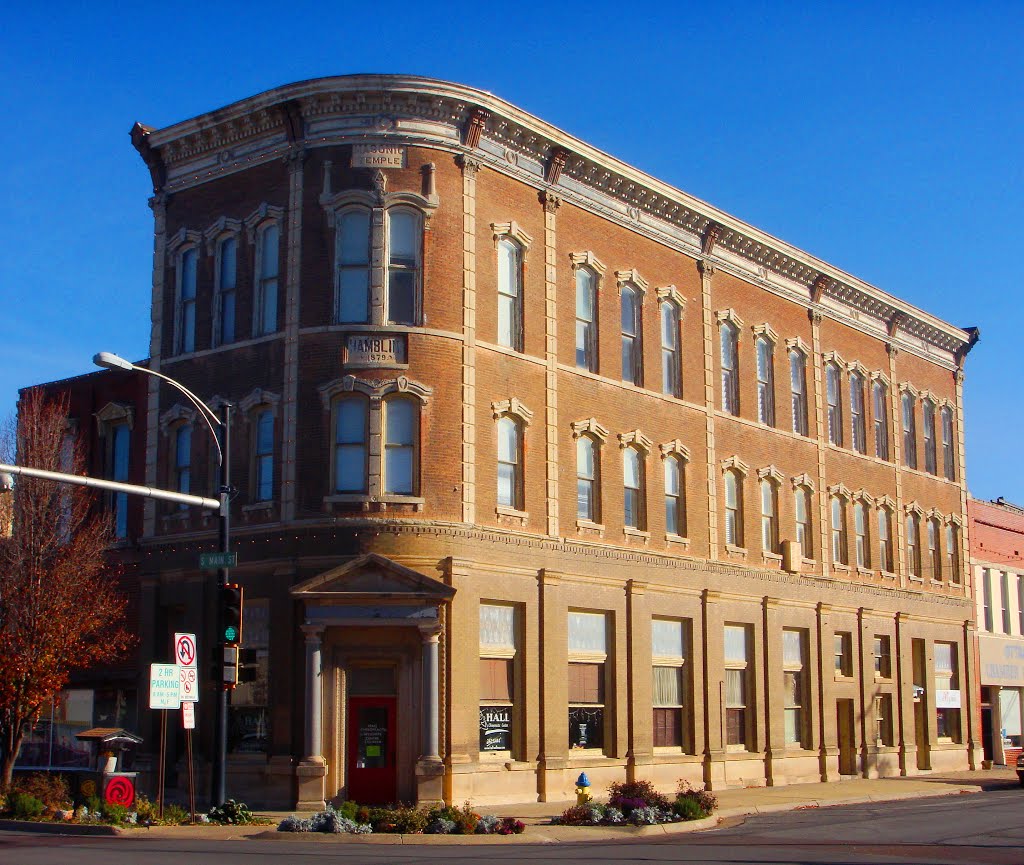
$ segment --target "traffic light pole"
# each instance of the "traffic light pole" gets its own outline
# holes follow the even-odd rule
[[[226,798],[226,766],[230,689],[225,685],[224,666],[224,636],[218,627],[217,647],[220,672],[219,690],[216,696],[214,729],[215,733],[211,792],[212,805],[222,806]],[[219,431],[221,454],[219,477],[219,496],[220,502],[218,526],[219,551],[226,554],[230,552],[230,424],[232,405],[224,402],[221,407],[221,424]],[[228,568],[220,567],[217,572],[217,596],[219,599],[221,588],[228,584]]]

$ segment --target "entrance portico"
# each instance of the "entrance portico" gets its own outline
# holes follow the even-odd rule
[[[305,635],[305,731],[303,756],[297,768],[297,806],[304,809],[323,807],[326,800],[338,797],[369,803],[396,801],[441,801],[444,768],[440,753],[439,649],[443,623],[442,607],[456,594],[453,587],[373,552],[310,579],[292,588],[291,596],[304,604],[302,629]]]

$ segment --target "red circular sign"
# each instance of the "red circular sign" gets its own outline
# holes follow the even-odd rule
[[[195,644],[193,639],[187,635],[183,635],[178,638],[175,648],[176,662],[181,665],[186,666],[191,666],[195,660]]]
[[[133,803],[135,795],[135,790],[133,782],[130,778],[122,776],[116,776],[109,780],[104,791],[104,800],[109,804],[122,805],[128,808]]]

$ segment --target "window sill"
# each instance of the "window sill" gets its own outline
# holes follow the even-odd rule
[[[874,575],[875,572],[872,569],[859,566],[856,568],[858,574],[869,577]]]
[[[919,583],[923,585],[924,581],[922,577],[912,574],[908,577],[911,582]]]
[[[851,567],[847,564],[839,562],[833,562],[831,566],[832,571],[841,573],[848,574],[852,573]]]
[[[839,683],[853,683],[855,678],[851,675],[838,673],[834,675],[834,682]]]
[[[939,579],[935,579],[933,577],[930,581],[931,584],[935,586],[939,586],[943,585],[943,581]]]
[[[897,579],[897,575],[895,572],[882,569],[880,572],[881,578],[893,580]]]
[[[812,567],[816,567],[817,563],[816,559],[810,558],[802,558],[802,565]]]
[[[891,684],[892,680],[891,675],[883,675],[875,672],[874,679],[875,683],[886,683]]]
[[[726,543],[725,548],[726,557],[743,561],[745,561],[747,557],[747,549],[741,547]]]
[[[641,539],[646,544],[650,539],[651,535],[649,531],[645,531],[630,527],[623,527],[623,533],[624,537]]]
[[[762,551],[762,563],[768,565],[781,566],[783,559],[782,555],[772,552]]]
[[[265,511],[270,511],[275,507],[275,502],[267,500],[244,505],[242,508],[242,513],[251,513]]]
[[[690,544],[689,538],[672,533],[666,533],[665,537],[666,543],[682,547],[683,551],[688,551]]]
[[[605,525],[585,519],[576,519],[576,527],[578,532],[584,532],[603,536],[605,529]]]
[[[330,510],[334,505],[360,505],[363,511],[380,510],[385,510],[388,504],[399,505],[413,505],[417,511],[422,511],[426,500],[421,497],[393,495],[344,494],[340,493],[326,496],[322,499],[326,510]]]
[[[509,506],[497,505],[494,511],[498,517],[503,517],[519,521],[520,524],[525,526],[529,519],[529,513]]]

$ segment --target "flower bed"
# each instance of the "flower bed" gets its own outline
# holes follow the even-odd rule
[[[571,807],[552,822],[566,826],[625,825],[641,826],[680,822],[700,819],[710,816],[718,805],[715,795],[701,787],[694,787],[684,780],[680,780],[674,800],[657,791],[649,781],[638,780],[633,782],[615,783],[609,787],[609,797],[607,805],[591,801]]]
[[[282,820],[277,831],[288,832],[314,832],[344,834],[489,834],[506,835],[523,833],[525,825],[512,817],[482,816],[474,812],[469,801],[460,808],[452,806],[421,807],[398,805],[383,807],[369,807],[346,801],[336,807],[332,805],[306,819],[293,815]]]

